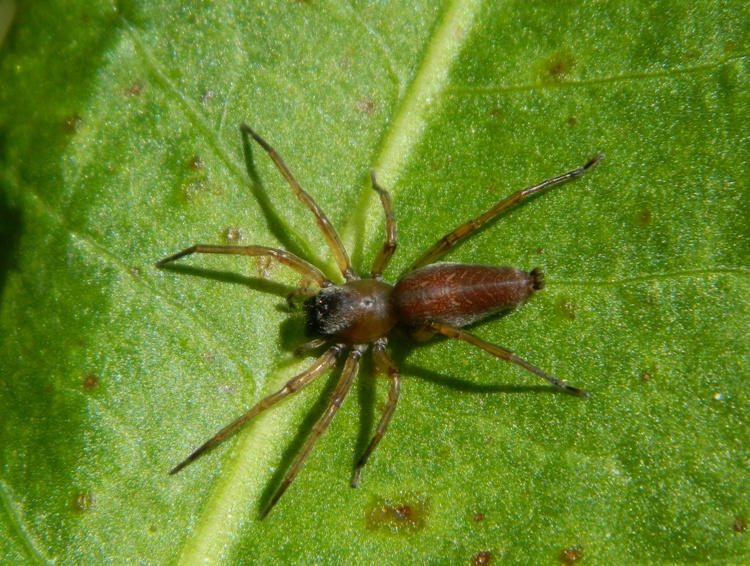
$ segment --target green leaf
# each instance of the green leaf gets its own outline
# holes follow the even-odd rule
[[[748,458],[750,238],[748,167],[750,160],[750,10],[740,0],[692,5],[680,2],[344,2],[52,2],[21,2],[0,54],[0,555],[6,563],[469,564],[488,559],[523,564],[575,563],[745,562],[750,559]],[[587,401],[554,391],[536,377],[458,342],[438,339],[420,345],[395,332],[388,347],[405,377],[393,423],[355,490],[348,486],[353,466],[369,441],[385,401],[388,380],[374,377],[368,355],[350,397],[288,491],[264,522],[257,520],[332,395],[337,370],[265,413],[228,441],[175,476],[166,473],[208,437],[313,362],[291,354],[305,339],[302,314],[288,311],[283,297],[299,284],[299,276],[284,267],[236,257],[194,256],[159,271],[154,262],[195,243],[262,245],[289,249],[341,280],[311,214],[297,201],[265,153],[239,135],[244,120],[269,141],[339,229],[359,273],[365,276],[384,238],[382,209],[369,186],[370,168],[393,197],[400,244],[385,278],[394,282],[420,253],[444,234],[512,192],[583,164],[598,151],[607,156],[595,171],[516,208],[446,254],[447,261],[541,267],[548,287],[519,309],[473,326],[470,331],[591,392]]]

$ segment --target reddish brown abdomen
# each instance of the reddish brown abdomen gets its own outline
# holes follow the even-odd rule
[[[518,306],[537,290],[543,288],[543,275],[537,270],[528,273],[514,267],[501,267],[444,263],[436,263],[408,274],[395,285],[393,299],[400,323],[408,327],[418,327],[430,322],[439,322],[462,327],[497,312]]]

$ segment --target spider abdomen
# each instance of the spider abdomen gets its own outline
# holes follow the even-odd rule
[[[393,300],[399,321],[403,326],[414,328],[432,322],[439,322],[458,327],[463,327],[495,313],[519,306],[536,291],[544,287],[543,274],[537,269],[527,272],[514,267],[501,267],[447,263],[436,263],[411,272],[395,284]]]

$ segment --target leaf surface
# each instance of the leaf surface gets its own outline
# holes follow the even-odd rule
[[[20,3],[0,56],[0,553],[18,563],[467,564],[487,559],[521,564],[699,562],[740,563],[750,558],[748,457],[750,237],[748,198],[750,91],[748,8],[739,0],[690,6],[679,2],[361,2],[84,2]],[[191,244],[256,244],[287,249],[338,277],[322,234],[263,152],[239,134],[244,120],[270,142],[340,231],[358,272],[365,277],[384,237],[383,212],[369,185],[370,168],[393,197],[400,246],[385,276],[393,282],[438,238],[514,191],[581,165],[599,151],[607,158],[590,174],[520,205],[446,254],[445,261],[542,268],[548,287],[521,308],[469,329],[592,394],[586,401],[553,391],[537,378],[461,343],[438,339],[418,345],[395,333],[389,347],[405,378],[393,423],[355,490],[348,487],[351,471],[377,425],[388,387],[367,358],[351,394],[297,479],[265,521],[257,520],[329,400],[338,371],[294,395],[175,477],[166,473],[209,436],[313,362],[291,354],[305,339],[301,312],[289,312],[283,297],[299,285],[299,277],[285,267],[236,257],[194,256],[159,271],[154,262]]]

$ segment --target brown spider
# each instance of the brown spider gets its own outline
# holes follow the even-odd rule
[[[396,225],[389,193],[378,186],[373,172],[372,187],[379,195],[385,214],[386,241],[374,261],[370,278],[361,279],[356,275],[340,238],[327,217],[309,194],[301,188],[277,152],[247,125],[242,123],[241,130],[249,135],[267,152],[298,198],[313,213],[346,283],[335,284],[313,265],[286,251],[260,246],[195,245],[157,262],[157,268],[193,253],[231,254],[270,257],[300,273],[305,279],[320,286],[320,291],[304,302],[307,333],[317,338],[297,349],[302,352],[333,342],[311,367],[289,380],[283,388],[261,400],[246,413],[220,431],[169,472],[175,474],[229,436],[259,414],[308,384],[334,366],[343,351],[350,349],[342,373],[326,411],[319,419],[281,484],[259,517],[262,521],[296,477],[316,442],[327,429],[347,395],[357,374],[361,358],[371,344],[377,369],[388,374],[391,383],[387,402],[373,437],[354,470],[351,486],[358,486],[362,469],[386,432],[399,398],[401,379],[400,371],[386,352],[388,334],[398,326],[418,340],[424,340],[437,333],[462,340],[499,358],[520,366],[560,388],[584,397],[587,393],[551,376],[504,348],[487,342],[460,328],[492,314],[518,306],[545,284],[540,269],[525,272],[517,268],[434,262],[458,242],[510,207],[547,188],[581,176],[604,157],[598,154],[582,167],[512,194],[476,218],[463,224],[442,238],[411,265],[406,275],[392,285],[382,280],[382,274],[397,246]]]

